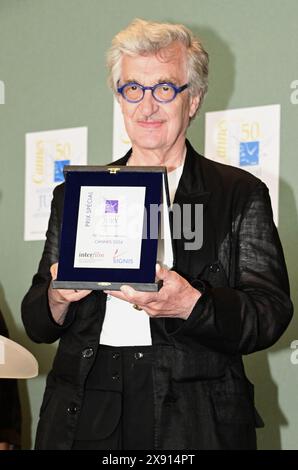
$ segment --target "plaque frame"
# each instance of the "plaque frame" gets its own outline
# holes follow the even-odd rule
[[[156,166],[93,166],[69,165],[64,167],[65,185],[64,205],[60,241],[60,249],[57,279],[51,282],[54,289],[64,289],[113,290],[119,290],[122,285],[128,285],[139,291],[150,292],[158,291],[162,285],[162,281],[155,282],[155,268],[157,256],[158,238],[151,239],[148,235],[148,229],[150,225],[150,205],[166,203],[169,208],[169,196],[166,167]],[[139,269],[84,267],[74,268],[74,260],[76,241],[80,199],[80,191],[82,186],[141,186],[146,188],[145,197],[145,207],[143,223],[143,233],[141,245],[140,265]],[[161,221],[159,213],[157,223],[160,230]],[[167,200],[163,202],[163,193]]]

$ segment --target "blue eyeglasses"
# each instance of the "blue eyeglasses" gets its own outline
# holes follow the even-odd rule
[[[183,91],[190,85],[188,84],[178,87],[171,83],[163,82],[165,83],[159,83],[153,86],[144,86],[136,82],[129,82],[120,87],[117,87],[117,92],[121,94],[128,102],[132,103],[136,103],[140,102],[143,98],[146,90],[151,90],[152,95],[155,100],[162,103],[167,103],[173,101],[177,95]]]

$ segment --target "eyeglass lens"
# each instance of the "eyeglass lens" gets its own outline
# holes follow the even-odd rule
[[[164,84],[160,84],[155,87],[152,91],[153,95],[157,100],[162,101],[168,101],[173,99],[175,95],[175,90],[169,85]],[[129,85],[129,84],[123,88],[123,93],[126,98],[131,101],[138,101],[142,99],[144,94],[144,90],[140,85],[136,84]]]

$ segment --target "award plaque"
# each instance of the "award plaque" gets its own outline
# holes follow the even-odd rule
[[[160,283],[155,281],[155,269],[158,247],[161,242],[161,230],[165,227],[169,230],[168,194],[166,167],[92,166],[65,166],[65,192],[58,272],[57,279],[52,282],[53,287],[61,289],[119,290],[122,285],[129,285],[139,291],[157,291],[160,287]]]

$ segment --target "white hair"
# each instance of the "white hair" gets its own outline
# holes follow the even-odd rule
[[[151,22],[140,19],[135,19],[123,30],[118,33],[112,41],[112,45],[107,54],[107,63],[109,75],[108,80],[110,86],[115,93],[117,93],[117,84],[120,79],[121,73],[121,60],[124,53],[131,56],[146,54],[157,54],[163,49],[175,42],[179,42],[186,47],[187,57],[187,70],[190,96],[200,96],[201,103],[208,88],[208,53],[205,51],[201,42],[190,30],[183,25],[166,23]]]

